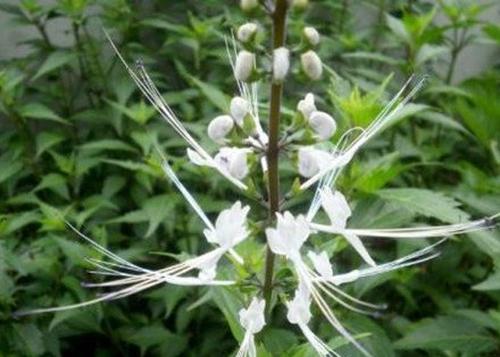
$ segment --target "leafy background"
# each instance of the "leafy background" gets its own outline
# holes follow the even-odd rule
[[[233,321],[240,303],[230,290],[188,289],[168,285],[126,299],[81,310],[16,319],[11,314],[23,308],[60,305],[91,298],[95,294],[79,284],[92,278],[85,256],[99,258],[99,254],[77,240],[53,215],[47,205],[59,207],[85,232],[120,255],[149,266],[161,266],[168,257],[150,253],[160,251],[196,253],[206,248],[199,238],[202,227],[151,159],[153,139],[159,138],[180,175],[211,215],[235,199],[235,193],[218,176],[186,164],[182,143],[141,98],[104,40],[101,27],[109,29],[129,60],[141,58],[151,71],[168,101],[189,128],[206,144],[203,133],[210,118],[227,108],[228,99],[235,91],[225,53],[224,36],[248,19],[235,3],[212,0],[203,1],[61,0],[47,2],[26,0],[0,3],[0,9],[9,20],[0,26],[32,34],[5,51],[16,52],[0,65],[0,356],[88,355],[105,356],[124,355],[199,356],[231,355],[237,344],[225,320]],[[485,47],[499,49],[500,27],[495,23],[482,20],[485,13],[499,10],[490,4],[479,5],[476,1],[453,1],[317,0],[304,12],[293,10],[290,20],[290,40],[297,42],[303,24],[314,24],[323,35],[320,53],[329,72],[315,89],[323,107],[334,113],[342,130],[367,123],[410,73],[427,73],[430,81],[405,114],[411,118],[382,134],[351,166],[339,185],[356,204],[352,224],[366,226],[401,226],[415,221],[451,223],[494,213],[500,208],[500,91],[499,63],[492,63],[480,73],[464,80],[461,56],[472,45],[479,62]],[[498,230],[471,234],[444,244],[441,257],[430,263],[354,284],[348,292],[373,302],[387,302],[389,307],[382,317],[373,320],[338,309],[339,316],[376,356],[498,356],[500,352],[500,236]],[[273,328],[266,329],[260,337],[262,356],[309,356],[314,354],[292,329],[277,317]],[[389,260],[425,243],[396,243],[381,239],[368,242],[377,260]],[[287,86],[285,106],[290,109],[312,86],[299,77]],[[342,241],[327,245],[337,256],[336,264],[347,267],[359,263]],[[319,320],[316,327],[324,337],[333,335]],[[338,351],[351,357],[358,353],[345,344]],[[262,88],[261,98],[265,104],[268,89]],[[267,24],[263,14],[256,14],[257,20]],[[263,252],[255,248],[256,262]],[[331,344],[344,344],[335,337]]]

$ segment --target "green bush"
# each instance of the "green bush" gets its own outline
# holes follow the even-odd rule
[[[56,207],[84,232],[122,257],[153,267],[160,267],[169,258],[157,253],[162,251],[195,254],[206,248],[199,238],[203,226],[164,176],[155,158],[154,145],[158,140],[187,186],[191,187],[207,212],[213,215],[237,197],[223,180],[205,169],[186,164],[183,141],[157,118],[155,110],[142,98],[105,39],[102,28],[108,29],[129,61],[141,58],[183,123],[209,147],[213,147],[204,134],[210,118],[227,109],[231,93],[235,92],[223,38],[247,18],[236,4],[213,0],[197,1],[57,0],[53,6],[35,0],[24,0],[14,5],[0,4],[9,21],[1,26],[37,32],[23,43],[31,49],[19,58],[1,61],[0,70],[0,355],[127,355],[196,356],[231,355],[237,346],[220,309],[234,301],[227,291],[208,288],[189,289],[167,285],[136,296],[83,309],[31,317],[13,318],[14,311],[35,307],[56,306],[91,299],[96,292],[79,284],[94,279],[87,258],[103,258],[62,224],[51,208]],[[323,37],[320,53],[328,71],[321,82],[322,105],[332,108],[341,129],[367,124],[380,109],[388,94],[397,91],[402,80],[412,73],[426,73],[430,79],[417,100],[403,114],[412,118],[384,132],[349,168],[339,184],[357,203],[352,220],[363,220],[373,226],[402,225],[417,217],[449,223],[498,212],[500,205],[500,70],[496,64],[475,77],[456,84],[457,60],[471,43],[500,44],[500,27],[481,20],[481,15],[492,7],[477,5],[475,1],[345,1],[313,0],[305,13],[294,8],[288,25],[294,35],[307,23],[317,26]],[[349,290],[355,296],[389,304],[388,311],[377,320],[339,310],[339,316],[355,334],[370,333],[363,338],[377,356],[494,356],[500,354],[500,243],[498,229],[468,235],[447,243],[439,260],[356,283]],[[289,348],[299,344],[296,335],[281,328],[269,329],[261,340],[271,355],[292,355]],[[378,238],[368,243],[377,258],[391,259],[420,244],[412,242],[388,242]],[[285,92],[285,108],[293,110],[294,96],[306,94],[310,85],[299,77]],[[339,264],[352,261],[354,254],[338,245]],[[347,356],[358,355],[352,346],[339,347],[338,352]],[[374,20],[360,25],[359,20],[368,9]],[[293,357],[311,354],[305,347],[296,347]],[[267,104],[268,88],[261,88],[261,100]],[[306,197],[291,204],[304,204]]]

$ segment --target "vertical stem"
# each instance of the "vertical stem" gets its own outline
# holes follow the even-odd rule
[[[269,127],[268,131],[269,141],[267,151],[268,173],[268,192],[269,218],[272,223],[275,219],[275,213],[279,211],[280,202],[279,183],[279,172],[278,168],[279,154],[279,130],[281,103],[283,88],[283,82],[276,83],[272,82],[271,88],[269,122]],[[273,25],[273,49],[284,46],[286,37],[286,33],[285,29],[286,25],[287,0],[276,0],[275,9],[272,15]],[[273,288],[274,260],[275,257],[268,246],[266,258],[265,278],[263,292],[267,307],[269,307],[271,301]]]

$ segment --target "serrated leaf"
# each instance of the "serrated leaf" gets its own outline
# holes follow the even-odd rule
[[[196,78],[191,76],[190,78],[193,83],[198,87],[208,100],[209,100],[218,108],[223,112],[227,113],[229,109],[229,98],[220,90],[217,87],[202,81]]]
[[[298,339],[294,333],[288,330],[275,328],[264,329],[263,336],[263,340],[266,350],[270,352],[274,356],[278,356],[283,354],[287,350],[298,343]]]
[[[59,134],[51,132],[48,132],[44,131],[36,136],[36,156],[38,157],[47,150],[65,140],[65,137]]]
[[[469,217],[467,213],[459,209],[460,203],[452,198],[448,197],[441,193],[432,191],[426,189],[406,188],[395,188],[393,189],[383,189],[378,191],[377,194],[386,201],[399,205],[409,210],[425,217],[436,218],[444,222],[451,223],[457,223],[467,221]]]
[[[51,54],[43,63],[32,79],[33,81],[36,80],[44,75],[49,73],[59,68],[68,64],[76,58],[76,54],[71,52],[62,51],[58,51]]]
[[[450,316],[445,316],[434,319],[425,319],[415,325],[410,332],[401,339],[395,342],[395,348],[404,350],[409,349],[436,349],[444,351],[453,351],[465,353],[472,353],[476,355],[482,352],[490,351],[495,348],[495,339],[486,334],[483,329],[472,321],[465,318]]]
[[[481,291],[489,291],[500,290],[500,271],[496,271],[487,278],[487,279],[480,283],[473,286],[473,289]]]
[[[35,119],[55,121],[60,123],[67,124],[68,123],[48,107],[41,103],[28,103],[20,108],[20,114],[24,117]]]
[[[14,324],[14,329],[19,339],[23,344],[23,349],[30,354],[28,355],[37,356],[42,355],[45,351],[43,340],[43,335],[35,324],[30,323],[28,324]]]
[[[69,191],[67,185],[67,181],[65,177],[60,174],[54,173],[50,173],[52,174],[45,175],[42,179],[40,183],[36,186],[34,190],[35,192],[46,189],[49,189],[58,194],[65,199],[69,199]]]
[[[0,160],[0,183],[4,182],[5,181],[15,175],[22,170],[24,166],[22,162],[18,160],[16,161],[12,161],[4,159],[5,160]]]
[[[143,210],[148,218],[149,222],[148,231],[147,229],[146,237],[148,237],[155,232],[158,227],[168,216],[172,215],[173,203],[176,203],[171,199],[170,195],[160,195],[147,200],[144,205]]]
[[[91,150],[102,151],[106,150],[121,151],[126,151],[133,152],[136,150],[132,146],[120,140],[114,139],[105,139],[96,141],[89,142],[80,146],[80,150]]]

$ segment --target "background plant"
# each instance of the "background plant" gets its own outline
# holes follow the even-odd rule
[[[112,55],[99,29],[101,25],[120,32],[127,58],[143,58],[171,104],[193,132],[203,134],[211,117],[227,107],[233,88],[222,37],[247,19],[235,4],[223,9],[218,1],[164,3],[150,2],[61,0],[50,6],[30,0],[0,7],[11,15],[11,26],[34,28],[38,34],[28,41],[31,51],[22,58],[2,63],[0,82],[2,125],[0,148],[0,348],[1,354],[36,355],[82,352],[107,354],[208,355],[232,352],[236,346],[217,308],[221,308],[229,320],[240,305],[232,296],[208,289],[191,290],[168,286],[131,299],[84,310],[13,321],[10,313],[24,306],[59,305],[91,295],[77,281],[86,279],[84,255],[96,255],[78,242],[49,214],[45,204],[65,206],[82,228],[123,256],[153,266],[161,264],[163,257],[147,253],[160,250],[197,252],[201,249],[198,237],[201,226],[149,158],[152,151],[152,138],[145,133],[144,126],[182,158],[182,142],[169,130],[153,119],[155,112],[143,101]],[[317,25],[323,37],[320,55],[328,69],[322,84],[323,105],[333,108],[342,130],[365,122],[382,107],[381,100],[398,87],[398,80],[415,71],[429,73],[431,80],[415,104],[406,112],[412,119],[380,136],[350,167],[347,177],[339,184],[358,202],[352,220],[370,220],[373,227],[412,220],[417,215],[452,223],[464,217],[466,211],[478,216],[493,214],[500,204],[499,162],[500,109],[497,105],[499,74],[497,66],[476,77],[452,86],[456,59],[471,41],[500,41],[498,25],[480,22],[480,12],[489,10],[472,2],[444,1],[434,5],[421,1],[379,1],[314,1],[306,11],[296,8],[290,19],[290,28],[301,29],[305,22]],[[481,232],[447,245],[442,258],[426,265],[354,285],[351,294],[390,304],[389,314],[377,320],[346,314],[342,317],[354,331],[373,333],[365,339],[381,355],[459,355],[498,354],[500,245],[497,232]],[[223,180],[177,160],[183,180],[199,194],[204,208],[216,212],[233,200]],[[310,353],[292,333],[276,327],[265,331],[262,342],[269,353],[301,356]],[[409,249],[409,243],[390,244],[375,240],[371,249],[378,258],[390,258]],[[374,7],[377,21],[363,29],[355,26],[360,7]],[[60,45],[50,31],[50,25],[62,19],[67,23],[68,44]],[[285,98],[308,92],[308,83],[286,88]],[[354,259],[342,244],[329,248],[338,251],[341,265]],[[439,13],[446,17],[443,24],[434,20]],[[342,353],[356,355],[347,345]],[[285,99],[285,106],[292,108],[294,101]],[[385,81],[392,72],[396,80]]]

